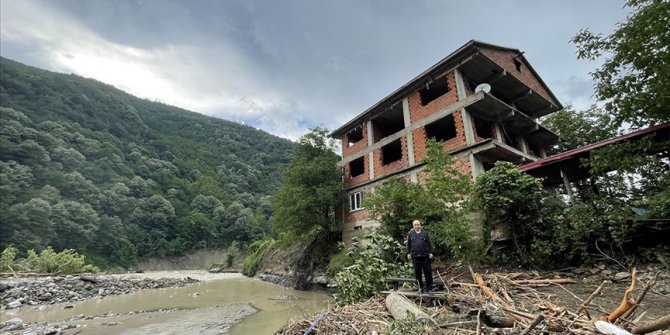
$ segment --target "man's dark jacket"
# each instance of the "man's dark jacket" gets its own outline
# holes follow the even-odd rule
[[[412,228],[408,234],[407,245],[408,254],[409,253],[414,257],[427,257],[431,253],[432,247],[428,233],[423,229],[418,233]]]

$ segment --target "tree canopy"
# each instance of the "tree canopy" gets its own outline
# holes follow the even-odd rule
[[[273,199],[274,217],[274,230],[281,234],[286,234],[299,238],[307,237],[317,233],[335,230],[335,208],[339,203],[343,193],[342,170],[336,165],[340,158],[333,150],[333,141],[327,138],[327,129],[317,128],[312,130],[301,138],[292,156],[293,161],[283,174],[283,186]]]
[[[587,29],[582,30],[571,40],[578,46],[578,58],[590,60],[604,59],[604,63],[592,75],[596,82],[595,93],[598,99],[606,103],[605,108],[611,112],[619,125],[626,123],[634,127],[643,127],[670,120],[670,49],[670,3],[666,0],[628,0],[626,6],[633,10],[625,22],[619,23],[616,30],[608,36],[594,33]]]
[[[73,247],[102,265],[111,264],[129,265],[138,257],[173,254],[204,247],[224,246],[236,239],[243,244],[269,232],[272,213],[268,200],[281,186],[281,172],[288,164],[295,144],[250,127],[134,97],[111,86],[77,76],[53,73],[28,66],[0,57],[0,250],[13,244],[23,251],[30,249],[43,250],[50,245],[57,251]]]

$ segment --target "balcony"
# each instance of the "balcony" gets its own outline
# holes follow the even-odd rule
[[[524,83],[513,75],[487,57],[481,54],[477,54],[472,60],[461,65],[461,72],[468,81],[475,86],[482,83],[489,83],[492,87],[492,93],[503,100],[514,104],[516,108],[524,112],[528,115],[537,118],[557,111],[561,108],[530,88]]]
[[[540,144],[545,147],[557,143],[559,139],[558,135],[543,127],[532,118],[512,107],[490,94],[483,92],[479,92],[474,95],[481,95],[481,99],[479,99],[467,107],[471,114],[477,117],[493,123],[500,122],[504,131],[525,138],[534,143]]]

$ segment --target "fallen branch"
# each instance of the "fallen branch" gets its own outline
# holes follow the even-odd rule
[[[578,308],[577,314],[579,314],[583,310],[586,314],[589,320],[591,320],[592,319],[588,313],[587,309],[586,308],[594,298],[600,294],[604,287],[607,282],[608,281],[603,281],[599,287],[581,304],[579,310]]]
[[[534,285],[557,284],[568,284],[577,282],[573,279],[565,278],[557,278],[555,279],[540,279],[518,280],[513,280],[512,283],[520,285],[530,285],[530,286]]]
[[[538,314],[536,318],[533,321],[524,331],[519,334],[521,335],[525,335],[529,334],[532,329],[533,329],[543,321],[545,317],[541,314]]]
[[[643,290],[636,300],[634,306],[627,312],[622,316],[623,318],[627,319],[634,315],[639,305],[642,301],[646,295],[649,290],[655,285],[660,274],[660,272],[657,272],[654,278],[651,282],[648,282],[645,286]]]
[[[621,303],[607,318],[608,321],[612,323],[618,319],[622,315],[633,307],[635,303],[630,297],[635,287],[636,283],[637,273],[633,268],[631,276],[631,285],[625,292]]]
[[[670,328],[670,314],[661,318],[642,325],[635,328],[632,331],[633,334],[645,334],[656,331]]]
[[[403,320],[408,317],[409,314],[413,314],[417,321],[428,323],[436,324],[434,320],[420,308],[406,297],[398,293],[392,293],[387,296],[385,300],[385,304],[387,309],[396,320]]]
[[[474,281],[479,287],[484,294],[485,295],[493,300],[499,302],[502,306],[513,310],[515,308],[509,304],[505,301],[488,287],[482,276],[474,272],[471,267],[469,267]]]

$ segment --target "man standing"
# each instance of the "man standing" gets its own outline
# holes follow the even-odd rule
[[[433,254],[431,253],[432,247],[428,233],[422,229],[421,222],[418,220],[413,220],[413,229],[409,231],[407,242],[407,258],[412,260],[413,262],[415,277],[419,285],[420,290],[426,292],[430,294],[432,286],[431,259],[433,258]],[[426,284],[424,287],[422,277],[422,271],[425,278]]]

